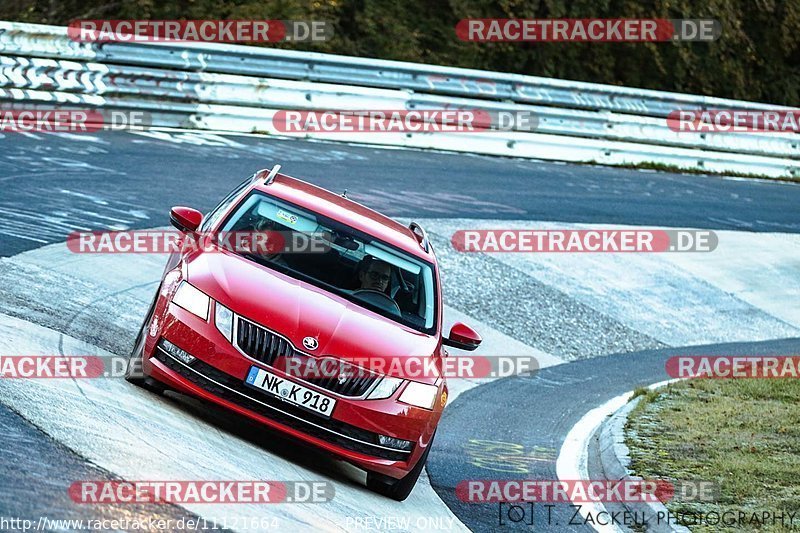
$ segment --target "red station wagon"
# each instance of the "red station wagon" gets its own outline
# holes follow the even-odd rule
[[[443,345],[474,351],[482,338],[465,324],[455,323],[447,337],[442,336],[442,300],[439,270],[433,248],[424,230],[416,222],[407,227],[345,197],[279,173],[279,166],[259,172],[235,188],[208,216],[188,207],[173,207],[170,220],[185,236],[268,230],[286,236],[324,236],[324,251],[313,253],[250,253],[225,246],[190,248],[171,254],[157,293],[139,333],[128,367],[127,380],[155,391],[171,389],[209,401],[303,441],[366,470],[368,488],[400,501],[410,494],[425,464],[448,394],[444,375],[428,375],[418,378],[379,373],[355,364],[357,371],[337,375],[299,376],[286,372],[286,362],[301,358],[315,362],[331,359],[341,368],[355,361],[387,362],[382,368],[391,368],[390,359],[419,357],[436,367],[447,355]]]

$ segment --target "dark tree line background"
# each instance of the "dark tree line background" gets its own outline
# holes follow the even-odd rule
[[[800,0],[175,0],[170,2],[155,0],[0,0],[0,19],[63,25],[74,19],[278,19],[328,20],[334,24],[335,37],[326,43],[291,44],[291,48],[360,56],[423,62],[577,80],[744,99],[797,106],[800,83]],[[454,27],[459,19],[483,17],[522,18],[716,18],[723,26],[722,38],[712,43],[465,43],[456,38]]]

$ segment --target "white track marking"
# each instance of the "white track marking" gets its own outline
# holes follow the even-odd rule
[[[491,253],[491,257],[517,269],[633,329],[673,346],[679,346],[794,337],[800,335],[800,306],[795,305],[800,298],[800,236],[787,234],[717,231],[719,246],[711,253]],[[441,235],[449,236],[458,229],[535,229],[640,228],[633,226],[524,221],[456,219],[422,219],[422,223],[436,228]]]
[[[557,476],[559,480],[589,480],[588,465],[588,446],[590,438],[605,420],[629,401],[635,391],[630,391],[611,399],[598,407],[587,412],[572,428],[567,435],[559,453],[556,464]],[[605,507],[602,503],[580,503],[581,514],[584,518],[597,517],[599,512],[605,512]],[[598,525],[593,526],[596,531],[603,533],[621,533],[622,529],[614,525]],[[667,380],[648,386],[652,390],[678,380]]]
[[[800,329],[800,243],[800,234],[767,233],[755,234],[747,232],[717,231],[720,243],[716,251],[710,254],[666,254],[665,259],[684,270],[718,288]]]
[[[158,478],[162,479],[213,476],[230,479],[248,479],[255,475],[265,479],[327,479],[324,475],[313,472],[280,457],[273,456],[250,443],[225,435],[168,402],[140,391],[120,380],[107,379],[82,382],[1,380],[0,387],[9,404],[56,439],[98,465],[126,479]],[[266,509],[275,509],[289,528],[319,523],[321,530],[347,530],[346,517],[400,516],[414,519],[433,518],[456,529],[464,527],[431,489],[427,474],[423,475],[409,500],[400,504],[375,495],[363,487],[363,473],[346,465],[337,466],[342,479],[334,477],[338,495],[331,506],[292,506],[288,504]],[[140,301],[147,302],[163,267],[164,257],[151,255],[74,255],[61,243],[5,258],[27,268],[46,268],[55,274],[63,275],[83,291],[91,291],[95,298],[139,285]],[[96,348],[37,326],[0,316],[6,326],[0,328],[5,343],[0,343],[0,353],[56,353],[59,337],[70,354],[105,354]],[[559,360],[523,344],[451,308],[446,308],[447,322],[463,321],[474,325],[485,338],[481,353],[498,354],[512,350],[514,355],[534,355],[543,365],[556,364]],[[190,510],[204,516],[242,517],[256,510],[241,505],[232,507],[186,506]],[[136,326],[129,313],[121,312],[119,316],[110,316],[108,320]],[[453,386],[451,400],[462,390],[479,384],[455,379],[464,383]],[[210,470],[204,458],[213,456],[221,459]],[[153,453],[167,448],[178,453]]]
[[[325,504],[293,504],[251,505],[247,504],[183,505],[186,509],[208,519],[225,518],[228,524],[243,523],[247,517],[277,517],[280,531],[348,531],[347,517],[409,517],[413,526],[419,520],[437,519],[457,531],[467,530],[434,492],[426,476],[422,477],[409,499],[401,503],[376,495],[361,485],[353,470],[320,457],[320,471],[312,470],[202,421],[197,413],[208,408],[194,402],[180,403],[145,392],[119,378],[78,380],[44,379],[35,380],[0,379],[0,390],[6,404],[58,441],[98,466],[128,480],[327,480],[335,483],[336,495],[332,502]],[[0,354],[57,355],[61,343],[65,355],[111,355],[99,349],[48,329],[0,314]]]
[[[482,344],[473,352],[468,352],[451,348],[447,348],[451,356],[470,355],[501,356],[531,356],[537,359],[539,369],[563,363],[562,359],[527,345],[501,332],[488,324],[473,318],[452,307],[445,306],[443,335],[447,335],[454,322],[460,321],[474,328],[483,338]],[[460,394],[481,384],[489,382],[493,378],[472,379],[454,378],[448,380],[449,394],[448,403],[452,403]]]

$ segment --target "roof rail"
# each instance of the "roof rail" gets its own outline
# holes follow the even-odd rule
[[[281,168],[281,164],[277,164],[273,166],[265,180],[265,185],[268,185],[272,183],[277,175]]]
[[[423,227],[416,222],[410,222],[409,228],[412,232],[421,237],[420,244],[421,248],[428,254],[430,250],[430,245],[428,237],[426,232]]]

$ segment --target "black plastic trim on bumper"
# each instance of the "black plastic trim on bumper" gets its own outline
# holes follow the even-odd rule
[[[158,347],[153,357],[174,372],[218,397],[240,406],[265,417],[314,437],[328,441],[344,449],[383,459],[397,461],[407,461],[412,451],[393,450],[377,444],[378,434],[336,420],[320,417],[264,393],[254,397],[253,392],[241,381],[199,360],[194,361],[190,366],[175,359]]]

